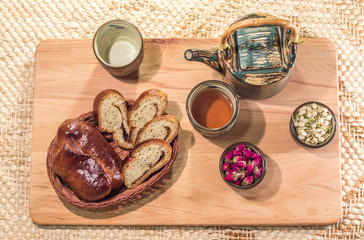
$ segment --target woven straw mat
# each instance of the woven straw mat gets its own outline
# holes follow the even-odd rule
[[[346,0],[307,1],[271,0],[253,1],[231,0],[225,2],[218,0],[161,1],[153,0],[144,1],[128,0],[123,1],[77,0],[70,1],[65,0],[44,1],[40,0],[1,0],[0,5],[0,115],[0,239],[357,239],[364,238],[363,224],[364,212],[364,178],[363,174],[364,166],[363,140],[364,76],[364,0]],[[92,38],[95,31],[102,23],[115,18],[125,19],[137,25],[145,37],[187,37],[191,38],[220,37],[226,27],[238,17],[254,12],[263,12],[294,21],[300,28],[300,35],[306,37],[320,37],[332,39],[336,43],[338,54],[338,71],[341,129],[340,127],[342,172],[342,218],[338,223],[327,227],[145,227],[65,226],[40,226],[34,223],[29,216],[30,149],[31,151],[34,62],[37,43],[45,39],[70,38]]]

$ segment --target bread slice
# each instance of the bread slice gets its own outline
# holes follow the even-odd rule
[[[167,94],[159,89],[149,89],[142,93],[135,102],[131,108],[128,115],[129,122],[130,128],[130,142],[135,143],[137,136],[139,132],[145,125],[156,117],[163,115],[165,113],[167,106]]]
[[[129,157],[124,164],[122,170],[122,174],[124,178],[124,183],[127,188],[135,188],[151,175],[151,174],[160,169],[167,164],[171,157],[172,149],[170,145],[166,142],[162,140],[156,139],[150,139],[138,145],[131,153]]]
[[[151,121],[144,127],[140,130],[136,140],[135,145],[137,145],[146,140],[151,139],[160,139],[165,141],[170,144],[172,140],[177,136],[179,127],[179,122],[177,118],[173,116],[169,115],[163,115],[155,118]]]
[[[127,149],[132,149],[135,145],[129,141],[130,131],[128,120],[128,112],[126,102],[124,98],[118,91],[112,89],[108,89],[99,93],[96,97],[94,101],[93,108],[94,116],[97,122],[99,130],[103,132],[113,133],[113,140],[121,147]]]

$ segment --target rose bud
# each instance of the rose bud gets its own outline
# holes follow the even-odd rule
[[[233,155],[234,157],[238,156],[242,156],[242,152],[241,152],[237,150],[233,150]]]
[[[244,158],[249,159],[251,156],[252,151],[249,149],[248,149],[244,152],[244,156],[243,154]]]
[[[254,159],[258,157],[260,157],[260,155],[253,152],[251,154],[251,158]]]
[[[243,181],[243,180],[246,176],[246,171],[242,170],[239,172],[241,175],[239,178],[239,181]]]
[[[261,167],[259,167],[260,172],[262,172],[263,168]]]
[[[251,175],[254,169],[254,166],[251,162],[247,164],[246,169],[246,175]]]
[[[252,183],[254,179],[255,178],[251,175],[252,176],[248,176],[245,178],[244,179],[242,183],[241,182],[242,186],[246,186],[252,184]]]
[[[241,184],[242,183],[238,180],[239,181],[234,182],[234,184],[240,186]]]
[[[238,145],[236,149],[237,150],[241,152],[244,152],[246,149],[245,145],[243,144],[239,145]]]
[[[234,170],[232,169],[228,169],[230,170],[225,171],[225,176],[231,173],[234,173]]]
[[[232,167],[232,169],[236,172],[237,172],[241,169],[235,164],[230,166]]]
[[[240,176],[240,174],[236,174],[235,172],[232,172],[230,173],[224,177],[224,180],[231,182],[233,182],[237,181]]]
[[[261,166],[262,162],[260,155],[259,157],[254,159],[251,161],[254,166],[259,166],[257,167]]]
[[[238,162],[239,161],[243,161],[243,157],[241,156],[237,156],[232,159],[234,159]]]
[[[232,168],[231,167],[230,163],[224,163],[223,166],[223,170],[225,171],[227,171]]]
[[[241,169],[245,169],[246,165],[246,162],[242,161],[240,161],[235,164],[235,165]]]
[[[261,176],[261,172],[259,168],[260,167],[254,166],[253,175],[257,178],[259,178]]]
[[[233,157],[229,162],[232,164],[233,164],[237,163],[239,161],[243,161],[243,157],[241,156],[235,156],[237,157]]]
[[[233,153],[234,152],[230,151],[225,155],[225,162],[226,162],[232,159],[233,155]]]

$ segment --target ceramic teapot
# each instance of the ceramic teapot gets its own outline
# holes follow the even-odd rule
[[[232,86],[239,96],[250,99],[265,99],[273,96],[280,92],[287,85],[292,73],[296,58],[296,47],[299,37],[297,27],[287,20],[281,19],[265,14],[250,14],[239,19],[232,24],[221,37],[219,46],[209,50],[193,49],[188,49],[184,55],[186,60],[203,62],[220,72],[223,76],[224,80]]]

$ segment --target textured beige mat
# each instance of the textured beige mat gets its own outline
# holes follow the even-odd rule
[[[218,0],[168,1],[144,1],[128,0],[122,1],[76,0],[72,1],[64,0],[54,1],[11,0],[0,2],[0,171],[0,239],[195,239],[357,239],[364,238],[363,220],[364,216],[364,171],[363,134],[364,122],[363,117],[364,99],[364,0],[292,1],[286,0],[246,1],[238,0],[222,1]],[[300,26],[302,36],[331,38],[337,45],[340,94],[340,112],[342,152],[342,180],[343,210],[342,219],[336,224],[326,227],[236,227],[232,228],[220,227],[96,227],[37,226],[30,218],[28,211],[32,117],[34,56],[37,44],[43,39],[66,38],[92,38],[94,32],[101,23],[114,18],[122,18],[130,21],[138,26],[145,37],[219,37],[227,25],[241,16],[253,12],[263,12],[294,21]]]

